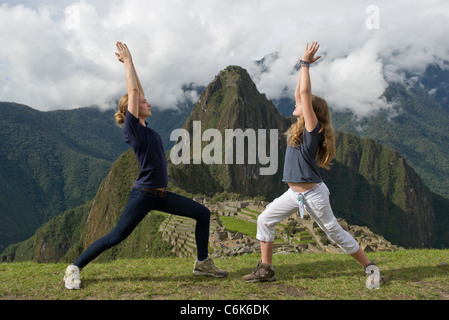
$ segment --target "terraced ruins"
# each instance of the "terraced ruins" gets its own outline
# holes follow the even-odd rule
[[[208,207],[211,212],[210,239],[209,244],[212,257],[228,257],[255,252],[260,252],[260,245],[254,234],[246,234],[237,230],[229,231],[223,221],[225,216],[236,220],[242,224],[246,222],[252,224],[255,230],[258,216],[265,208],[268,203],[257,201],[227,201],[210,203],[210,199],[195,198],[194,200],[199,202]],[[298,211],[276,226],[276,236],[274,248],[274,254],[289,253],[325,252],[336,253],[344,253],[341,249],[330,241],[313,219],[307,214],[301,219]],[[172,251],[178,257],[196,256],[196,247],[194,235],[195,221],[191,219],[173,215],[169,215],[161,225],[159,231],[163,234],[163,239],[173,246]],[[337,219],[341,226],[356,238],[363,250],[367,252],[378,251],[396,251],[402,248],[392,244],[383,237],[375,234],[368,228],[363,226],[349,225],[344,219]]]

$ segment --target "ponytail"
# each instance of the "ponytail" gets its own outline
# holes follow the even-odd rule
[[[125,94],[120,100],[118,104],[118,110],[115,114],[115,120],[117,124],[123,124],[125,121],[126,112],[128,108],[128,94]]]

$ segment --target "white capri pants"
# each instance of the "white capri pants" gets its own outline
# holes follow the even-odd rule
[[[257,222],[257,239],[266,242],[273,242],[275,233],[275,225],[295,212],[300,206],[300,197],[301,195],[304,208],[330,239],[334,242],[347,254],[353,254],[358,251],[359,245],[355,239],[346,231],[340,226],[333,213],[329,199],[329,191],[324,182],[320,182],[313,188],[303,193],[297,193],[290,188],[282,195],[271,202],[259,216]]]

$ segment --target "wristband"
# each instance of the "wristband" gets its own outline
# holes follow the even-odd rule
[[[303,60],[299,60],[296,64],[294,68],[295,68],[296,72],[297,71],[301,68],[301,66],[309,67],[310,65],[310,63],[308,62]]]

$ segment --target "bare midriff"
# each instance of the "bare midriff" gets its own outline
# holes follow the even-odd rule
[[[287,183],[292,190],[299,193],[302,193],[307,191],[314,187],[317,183],[315,182],[307,183],[303,183],[289,182]]]

